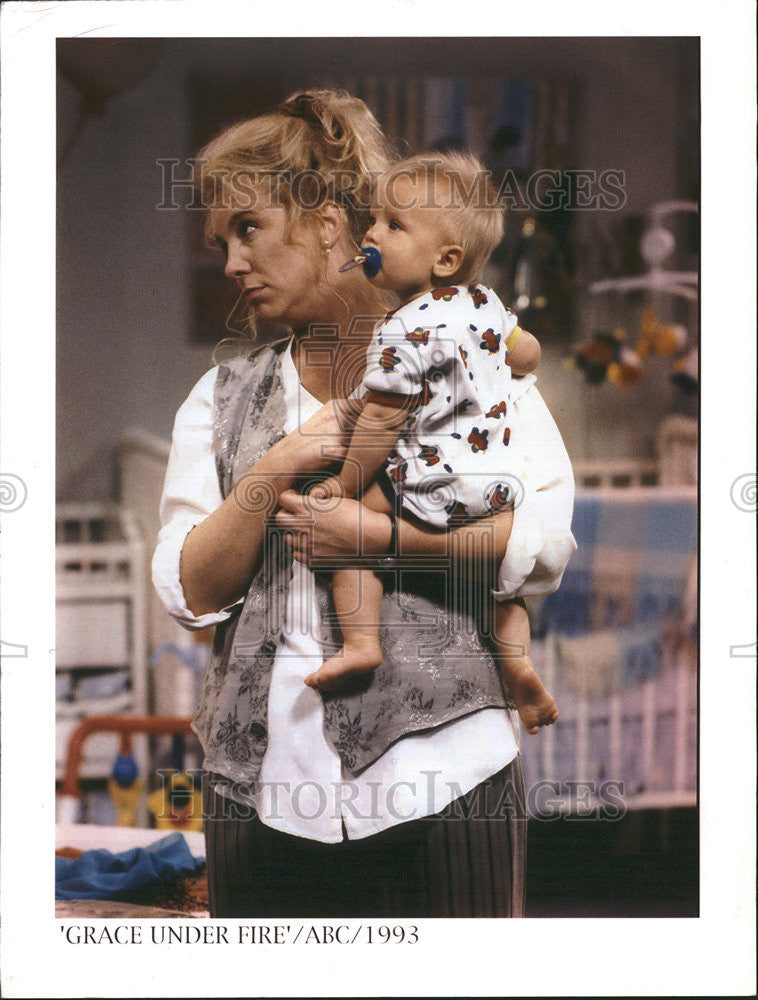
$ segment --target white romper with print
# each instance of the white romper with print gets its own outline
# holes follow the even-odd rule
[[[511,376],[505,342],[517,324],[517,317],[506,308],[491,289],[480,285],[437,288],[390,313],[376,326],[368,353],[364,388],[378,392],[420,397],[418,404],[407,419],[385,469],[404,507],[432,526],[447,528],[472,518],[495,513],[514,500],[518,480],[512,475],[513,457],[508,416],[511,387]]]

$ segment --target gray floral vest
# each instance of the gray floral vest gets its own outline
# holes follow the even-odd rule
[[[378,758],[392,743],[410,733],[427,730],[484,707],[506,705],[495,664],[477,625],[477,601],[472,599],[472,587],[447,571],[441,561],[415,558],[412,571],[389,559],[381,561],[386,592],[382,601],[380,639],[384,655],[383,664],[350,687],[324,696],[324,730],[348,772],[357,773]],[[267,704],[272,668],[284,622],[285,601],[291,576],[291,558],[275,525],[268,529],[263,560],[243,603],[227,621],[216,628],[214,648],[194,726],[204,746],[205,768],[253,790],[267,744]],[[281,354],[286,345],[278,343],[220,366],[215,389],[214,452],[223,497],[234,490],[240,502],[251,506],[264,499],[245,490],[244,474],[284,433],[284,396],[281,378]],[[325,658],[341,647],[340,634],[331,598],[330,575],[322,572],[315,575]]]

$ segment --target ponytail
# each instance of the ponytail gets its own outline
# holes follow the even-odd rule
[[[391,157],[387,142],[378,123],[364,102],[342,91],[315,90],[292,94],[273,111],[227,128],[200,152],[200,184],[209,201],[218,197],[219,183],[230,185],[230,178],[244,173],[245,183],[233,185],[235,190],[256,189],[265,182],[266,191],[275,194],[294,220],[301,221],[306,212],[331,199],[344,208],[352,237],[358,243],[367,226],[371,195],[379,175],[386,169]]]

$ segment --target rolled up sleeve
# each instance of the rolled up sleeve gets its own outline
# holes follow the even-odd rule
[[[574,481],[570,461],[558,429],[542,397],[532,381],[512,403],[512,417],[514,425],[514,442],[519,441],[520,459],[517,465],[521,486],[514,511],[513,525],[506,552],[498,573],[498,587],[491,592],[497,600],[546,595],[557,590],[570,557],[576,549],[576,543],[571,531],[574,497]]]
[[[188,609],[180,578],[180,558],[185,539],[191,530],[222,503],[212,446],[213,398],[217,369],[213,369],[201,378],[177,413],[174,425],[171,448],[160,507],[161,527],[152,564],[153,584],[168,613],[180,624],[190,630],[199,630],[219,624],[229,618],[234,605],[214,613],[196,616]]]

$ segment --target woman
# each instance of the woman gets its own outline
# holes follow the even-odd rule
[[[214,652],[195,726],[205,751],[207,856],[212,916],[515,916],[522,915],[526,813],[514,722],[506,703],[479,619],[489,601],[475,598],[488,585],[516,524],[498,579],[508,593],[546,592],[557,585],[570,550],[571,478],[560,437],[534,388],[525,409],[548,471],[543,489],[528,487],[522,513],[509,511],[446,534],[370,511],[346,499],[334,510],[303,495],[316,477],[344,456],[350,413],[343,401],[360,381],[370,329],[384,309],[359,269],[340,273],[339,265],[352,256],[364,230],[371,185],[387,164],[383,136],[364,104],[346,95],[325,91],[294,96],[275,111],[226,130],[202,151],[204,194],[210,199],[209,232],[226,256],[226,270],[252,314],[290,326],[292,338],[234,359],[203,377],[178,414],[162,505],[163,525],[154,561],[154,581],[170,612],[189,629],[217,625]],[[376,673],[352,687],[321,696],[303,681],[340,644],[326,574],[311,573],[305,561],[358,559],[387,573],[381,620],[384,661]]]

